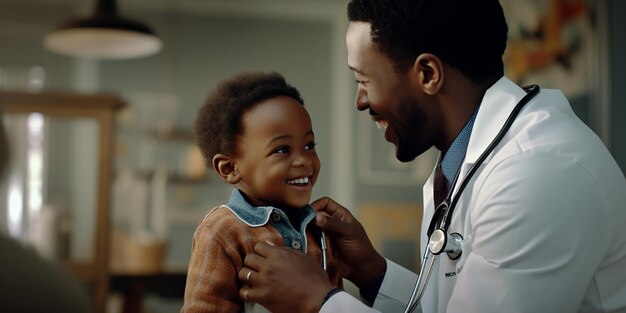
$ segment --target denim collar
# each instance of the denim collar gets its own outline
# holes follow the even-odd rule
[[[234,187],[229,201],[228,206],[239,219],[249,226],[254,227],[258,227],[266,225],[270,219],[272,212],[275,212],[287,220],[288,218],[284,211],[278,208],[271,206],[262,206],[254,207],[246,200],[240,190]],[[309,205],[298,211],[300,214],[300,225],[292,225],[292,227],[299,228],[300,232],[304,234],[304,230],[310,221],[312,221],[315,216],[315,212],[310,205]]]

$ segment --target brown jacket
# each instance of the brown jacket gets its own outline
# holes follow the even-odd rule
[[[277,245],[285,245],[283,238],[276,228],[269,222],[259,225],[250,226],[238,217],[236,213],[227,206],[220,206],[215,208],[204,218],[195,231],[192,243],[192,255],[190,259],[182,313],[217,312],[243,312],[244,303],[238,293],[243,284],[238,278],[238,273],[242,266],[246,254],[252,251],[255,244],[261,241],[268,241]],[[322,254],[318,236],[314,235],[311,227],[307,227],[306,234],[306,254],[318,261],[322,267]],[[337,286],[341,287],[341,278],[337,275],[336,256],[327,237],[327,270],[330,282]],[[271,219],[277,218],[273,212]]]

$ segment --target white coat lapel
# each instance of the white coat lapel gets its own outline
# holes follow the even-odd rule
[[[466,154],[459,173],[459,180],[455,186],[454,194],[456,194],[462,180],[467,174],[471,167],[494,139],[504,124],[506,120],[518,102],[522,99],[526,92],[506,77],[503,77],[490,87],[486,92],[481,103],[472,131]],[[485,163],[488,163],[490,158],[486,158]]]

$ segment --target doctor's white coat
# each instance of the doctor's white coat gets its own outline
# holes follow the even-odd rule
[[[422,312],[463,312],[467,313],[514,312],[626,312],[626,182],[624,175],[599,138],[575,115],[561,91],[542,89],[540,93],[525,106],[502,141],[478,170],[464,191],[455,210],[450,230],[463,236],[463,254],[458,260],[449,260],[444,254],[438,258],[421,303]],[[476,118],[465,159],[461,167],[460,177],[464,177],[498,132],[514,107],[526,92],[504,76],[486,92]],[[417,275],[389,261],[387,271],[373,310],[345,293],[336,294],[324,306],[320,312],[403,312]],[[433,213],[432,186],[433,174],[424,186],[424,210],[421,243],[423,254],[427,239],[425,233]]]

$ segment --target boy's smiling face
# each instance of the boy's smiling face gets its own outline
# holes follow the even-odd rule
[[[242,118],[242,134],[238,137],[237,154],[232,160],[239,178],[236,185],[247,197],[249,202],[255,206],[264,206],[269,205],[282,208],[302,208],[309,203],[313,186],[316,181],[320,168],[320,162],[315,149],[315,139],[309,114],[303,106],[291,97],[279,96],[262,101],[249,109]]]

